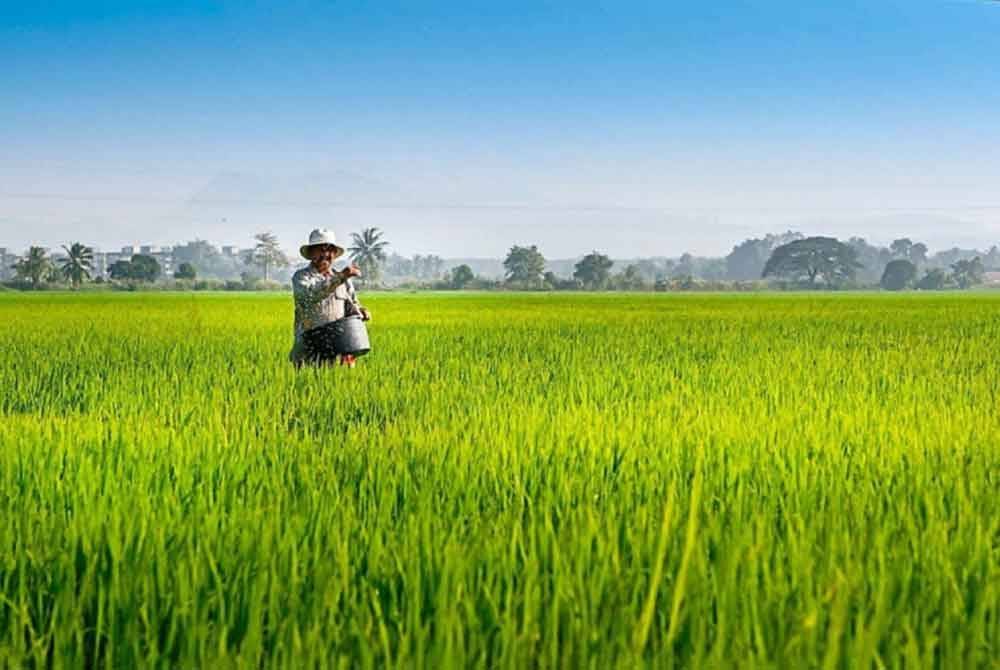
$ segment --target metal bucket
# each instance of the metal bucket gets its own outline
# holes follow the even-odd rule
[[[370,342],[366,325],[361,316],[352,315],[306,331],[301,335],[311,357],[324,359],[346,354],[350,355],[359,356],[366,354],[370,351]]]

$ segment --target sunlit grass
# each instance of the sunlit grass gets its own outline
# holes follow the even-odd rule
[[[853,296],[369,295],[373,352],[357,368],[293,371],[286,358],[292,334],[289,296],[3,294],[0,302],[0,665],[70,667],[639,667],[994,667],[1000,652],[1000,295]]]

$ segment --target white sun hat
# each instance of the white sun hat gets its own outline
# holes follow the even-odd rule
[[[308,243],[300,247],[300,255],[307,259],[311,259],[308,254],[310,247],[324,245],[329,245],[335,247],[335,259],[344,254],[344,249],[336,244],[336,240],[334,232],[327,229],[315,229],[310,233]]]

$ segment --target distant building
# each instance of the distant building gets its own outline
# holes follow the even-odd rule
[[[134,255],[138,253],[136,246],[123,246],[120,253],[123,258],[130,259]]]
[[[12,267],[16,262],[17,256],[12,253],[5,247],[0,247],[0,280],[12,279],[14,276],[14,272]]]
[[[91,277],[94,278],[106,276],[109,265],[107,263],[108,254],[94,248],[92,251],[93,258],[91,272]]]
[[[138,253],[143,255],[156,256],[160,254],[172,254],[173,248],[169,246],[165,246],[161,247],[156,245],[140,245]]]
[[[174,270],[173,254],[171,250],[159,250],[149,254],[157,261],[160,266],[162,275],[165,277],[172,274]]]
[[[984,273],[983,279],[983,283],[988,286],[995,287],[1000,287],[1000,271],[989,271]]]
[[[238,257],[240,251],[238,247],[231,245],[221,247],[222,255],[228,257]]]

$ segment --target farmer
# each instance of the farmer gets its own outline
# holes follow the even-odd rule
[[[336,244],[334,232],[324,229],[316,229],[310,233],[308,243],[300,247],[300,254],[311,263],[294,273],[292,280],[294,301],[294,343],[289,358],[298,367],[305,363],[318,362],[318,358],[310,352],[303,339],[304,332],[348,316],[359,315],[366,321],[370,320],[371,314],[358,303],[354,289],[348,279],[362,275],[360,270],[354,262],[339,272],[333,269],[333,262],[344,253],[344,249]],[[341,355],[340,364],[354,367],[355,359],[354,355]]]

